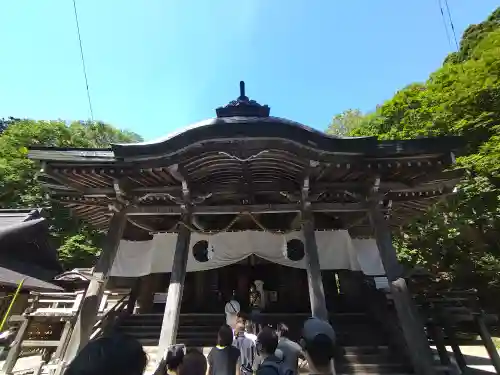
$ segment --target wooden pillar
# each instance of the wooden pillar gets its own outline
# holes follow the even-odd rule
[[[163,353],[171,345],[175,343],[177,332],[183,291],[189,252],[189,247],[191,232],[185,225],[180,225],[174,255],[170,283],[168,289],[158,348],[158,353]],[[185,214],[183,220],[186,224],[190,223],[190,215]]]
[[[500,357],[484,319],[484,315],[482,313],[474,315],[475,324],[476,323],[482,340],[491,360],[493,366],[497,374],[500,374]]]
[[[311,213],[304,209],[303,216],[303,222],[302,227],[305,243],[305,254],[307,277],[308,278],[309,294],[312,316],[323,320],[328,321],[328,313],[327,309],[319,260],[319,256],[316,241],[314,224]]]
[[[443,333],[442,328],[433,322],[428,325],[428,330],[435,344],[440,360],[441,364],[449,368],[452,364],[449,353],[447,351]]]
[[[407,287],[406,282],[402,277],[402,268],[397,258],[396,250],[393,246],[389,225],[378,205],[378,202],[371,202],[368,211],[369,218],[375,234],[375,238],[390,287],[390,291],[392,295],[397,313],[409,351],[414,369],[417,374],[421,375],[436,374],[433,364],[433,355],[417,308]]]
[[[448,317],[441,315],[441,318],[439,322],[443,327],[445,333],[448,339],[449,346],[451,346],[454,356],[456,362],[463,374],[469,373],[467,363],[465,357],[462,352],[458,343],[458,341],[452,326],[449,322]]]
[[[26,317],[24,321],[22,322],[20,327],[17,332],[14,342],[10,348],[6,359],[2,368],[1,373],[9,375],[12,374],[12,370],[13,370],[22,348],[22,342],[28,330],[30,324],[32,320],[32,317]]]
[[[67,365],[87,343],[92,333],[92,330],[97,320],[98,309],[105,290],[111,268],[113,264],[126,223],[126,213],[123,209],[114,213],[110,221],[109,229],[102,247],[102,250],[92,275],[92,278],[87,288],[71,337],[64,355],[63,365]]]
[[[59,344],[54,355],[54,358],[59,359],[64,353],[70,337],[73,325],[73,322],[70,320],[66,320],[68,321],[65,321],[63,330],[61,334],[61,337],[59,341]]]
[[[208,276],[206,271],[199,271],[195,273],[195,305],[198,310],[202,312],[206,312],[206,305],[205,307],[207,292],[206,294],[207,288],[207,276]]]
[[[142,281],[141,277],[138,277],[134,282],[130,292],[128,302],[127,300],[127,305],[126,310],[127,314],[133,314],[138,298],[141,288],[141,281]]]
[[[139,306],[139,313],[150,313],[153,311],[153,307],[154,293],[156,293],[158,287],[159,289],[161,279],[164,274],[158,274],[153,274],[145,275],[141,277],[139,294],[138,295],[137,302]]]

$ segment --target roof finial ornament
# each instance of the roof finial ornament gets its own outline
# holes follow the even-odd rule
[[[245,82],[240,80],[240,95],[237,99],[232,101],[227,105],[216,109],[217,116],[218,118],[227,117],[269,117],[270,107],[266,105],[261,105],[254,100],[250,100],[246,95],[245,88]]]
[[[240,81],[240,95],[238,99],[239,100],[248,100],[248,99],[245,94],[245,83],[244,81]]]

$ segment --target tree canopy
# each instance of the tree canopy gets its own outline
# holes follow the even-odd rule
[[[331,135],[338,136],[346,136],[355,130],[364,126],[363,124],[366,120],[366,116],[364,116],[360,110],[356,109],[349,109],[334,116],[331,123],[328,128],[326,132]]]
[[[403,228],[396,239],[401,259],[413,263],[419,263],[436,272],[445,273],[454,284],[463,287],[480,287],[495,286],[500,293],[500,82],[500,7],[485,21],[478,25],[472,25],[465,31],[458,51],[449,55],[439,69],[432,74],[426,82],[411,84],[396,93],[393,98],[378,106],[375,112],[360,116],[356,120],[359,125],[350,129],[347,135],[356,136],[372,135],[384,139],[406,139],[424,136],[461,135],[467,140],[466,153],[457,157],[456,168],[465,168],[466,175],[456,194],[432,209],[423,217]],[[334,121],[331,127],[337,128]]]
[[[50,210],[51,231],[55,244],[59,249],[59,257],[66,268],[92,266],[99,247],[100,234],[70,216],[68,210],[49,201],[37,182],[38,164],[27,158],[28,147],[32,145],[43,146],[100,148],[109,147],[110,143],[116,142],[121,143],[140,141],[142,139],[136,134],[116,129],[109,125],[97,122],[73,122],[68,124],[62,121],[41,121],[16,119],[12,118],[0,121],[0,208],[18,208],[43,207]]]

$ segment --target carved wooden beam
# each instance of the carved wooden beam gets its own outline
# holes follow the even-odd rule
[[[44,187],[50,191],[52,195],[58,195],[96,197],[114,196],[115,191],[112,186],[104,188],[91,188],[82,186],[78,186],[67,180],[59,179],[60,186],[48,183],[41,182]],[[420,185],[412,187],[406,184],[398,182],[381,182],[379,188],[380,192],[403,193],[434,191],[454,186],[460,179],[454,179],[449,181],[439,181],[424,183]],[[361,183],[357,182],[311,182],[310,187],[310,193],[320,193],[330,191],[357,193],[362,193]],[[261,183],[253,181],[252,186],[254,192],[272,193],[281,194],[281,192],[300,195],[300,185],[289,181],[281,181],[270,183]],[[196,197],[197,195],[206,196],[207,194],[218,195],[233,193],[242,187],[238,184],[232,184],[216,185],[208,183],[201,186],[190,186],[191,196]],[[129,194],[135,196],[162,194],[180,195],[182,192],[182,184],[170,186],[144,186],[127,189]],[[68,191],[68,187],[75,190],[76,191]]]
[[[244,212],[250,212],[255,214],[276,213],[299,212],[302,210],[298,204],[265,204],[263,205],[239,205],[217,206],[196,206],[192,207],[192,214],[214,215],[229,214],[238,214]],[[163,206],[150,205],[144,206],[127,207],[127,214],[130,216],[155,215],[181,215],[183,211],[180,206]],[[357,203],[311,203],[309,209],[313,212],[366,212],[368,209],[365,204]]]
[[[87,188],[86,185],[67,177],[62,175],[58,170],[53,168],[45,163],[42,163],[42,166],[40,172],[45,174],[49,176],[55,181],[61,184],[61,185],[69,187],[80,192],[84,192]]]

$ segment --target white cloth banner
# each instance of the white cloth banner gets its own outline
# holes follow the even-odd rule
[[[244,231],[240,232],[226,232],[210,236],[193,233],[191,237],[189,255],[187,265],[187,272],[193,272],[218,268],[239,262],[253,254],[274,263],[297,268],[305,268],[305,259],[295,262],[286,257],[286,242],[294,238],[303,241],[302,232],[298,231],[285,235],[275,234],[258,231]],[[361,240],[353,240],[346,230],[316,232],[316,239],[321,269],[328,270],[349,269],[363,272],[368,275],[383,275],[384,273],[375,241],[371,239]],[[155,234],[153,240],[141,242],[127,241],[121,240],[111,272],[111,276],[137,277],[153,273],[171,272],[174,252],[178,234],[172,233]],[[192,247],[200,240],[206,240],[212,253],[207,262],[200,262],[195,259],[192,252]]]

